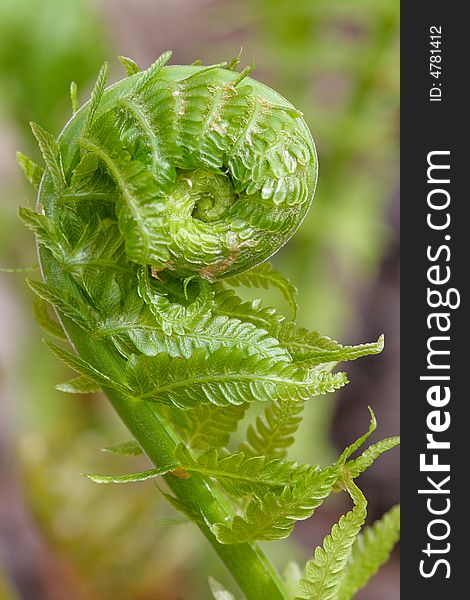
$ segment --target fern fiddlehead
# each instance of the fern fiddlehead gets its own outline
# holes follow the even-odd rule
[[[331,364],[381,351],[383,341],[351,347],[297,327],[282,315],[256,301],[244,304],[229,287],[243,284],[256,287],[277,286],[295,309],[295,287],[263,262],[291,238],[312,202],[317,178],[317,161],[313,139],[299,112],[278,94],[250,77],[251,67],[236,73],[234,64],[166,66],[171,53],[165,53],[143,73],[131,59],[121,59],[129,77],[107,88],[108,65],[103,65],[89,102],[77,110],[76,87],[71,87],[74,113],[57,140],[34,123],[32,127],[46,163],[44,171],[19,152],[18,161],[32,183],[39,187],[37,210],[20,209],[20,217],[36,236],[44,282],[28,282],[39,299],[35,312],[49,333],[67,336],[73,352],[49,342],[50,349],[80,375],[59,389],[80,394],[101,387],[136,440],[118,452],[145,452],[155,467],[143,473],[109,481],[137,481],[163,475],[174,495],[171,501],[199,525],[250,600],[287,598],[283,582],[255,543],[256,539],[276,539],[288,536],[296,520],[307,518],[344,477],[345,458],[325,471],[284,460],[300,420],[301,406],[309,397],[333,391],[348,382],[344,373],[331,373]],[[228,453],[229,440],[250,402],[261,401],[269,405],[237,455]],[[54,305],[61,325],[50,320],[45,303]],[[234,514],[247,503],[244,517]]]

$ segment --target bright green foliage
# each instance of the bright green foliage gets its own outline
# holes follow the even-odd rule
[[[327,472],[314,472],[309,478],[302,478],[292,486],[286,486],[279,492],[269,492],[261,496],[254,496],[247,506],[243,516],[235,515],[229,523],[216,523],[211,527],[220,544],[233,544],[258,540],[270,540],[286,538],[292,531],[297,521],[304,520],[312,516],[315,511],[332,491],[337,480],[336,473]]]
[[[37,141],[45,162],[49,174],[53,183],[54,191],[57,193],[61,192],[65,185],[64,176],[59,155],[59,147],[56,141],[51,134],[47,132],[37,124],[32,122],[31,124],[31,128]]]
[[[369,580],[388,559],[392,550],[399,539],[400,523],[400,506],[396,505],[371,526],[366,528],[356,539],[352,547],[352,551],[344,572],[342,583],[336,600],[349,600],[355,596],[356,592],[365,586]]]
[[[280,489],[290,485],[295,485],[297,480],[309,477],[317,470],[311,467],[301,466],[294,462],[287,462],[276,459],[269,461],[262,457],[255,457],[247,458],[241,453],[220,456],[216,448],[211,448],[194,458],[184,444],[179,444],[175,451],[173,463],[158,469],[150,469],[142,472],[119,476],[87,475],[94,481],[100,483],[131,483],[145,480],[174,472],[175,476],[186,478],[194,473],[217,480],[234,499],[253,494],[258,495],[270,490]],[[134,446],[117,447],[117,453],[134,453]]]
[[[106,61],[101,68],[96,82],[91,94],[91,98],[85,129],[88,132],[92,125],[97,110],[102,98],[105,88],[107,80],[109,73],[109,65]]]
[[[175,426],[178,431],[189,447],[194,450],[204,450],[210,447],[218,449],[224,448],[228,445],[231,435],[236,429],[240,420],[244,417],[247,406],[246,404],[223,407],[211,405],[203,405],[188,411],[173,410],[170,408],[168,416]]]
[[[48,335],[64,341],[66,338],[61,326],[58,322],[51,317],[48,311],[48,303],[37,295],[34,299],[32,307],[33,315],[36,321]]]
[[[197,459],[193,458],[184,445],[180,444],[176,449],[175,456],[178,466],[189,472],[196,472],[203,475],[215,478],[235,499],[244,496],[263,493],[269,490],[279,489],[291,484],[301,477],[305,477],[309,472],[309,468],[299,467],[296,463],[277,460],[268,461],[265,457],[259,457],[245,458],[242,452],[221,457],[216,449],[209,449],[202,453]]]
[[[29,182],[37,189],[39,186],[43,173],[43,169],[24,154],[18,151],[16,154],[17,163],[20,166]]]
[[[77,91],[72,85],[73,116],[57,140],[33,124],[46,167],[41,179],[37,210],[21,208],[18,215],[37,238],[44,281],[27,282],[37,297],[34,314],[47,333],[70,340],[74,351],[46,342],[54,354],[79,374],[57,388],[67,393],[90,393],[102,388],[136,439],[105,450],[120,455],[147,454],[153,465],[139,473],[113,476],[89,475],[97,483],[129,483],[164,477],[173,494],[164,494],[172,505],[198,524],[236,576],[249,599],[284,599],[283,582],[269,567],[255,541],[287,538],[297,521],[309,518],[331,493],[347,487],[357,506],[337,524],[308,567],[300,589],[324,600],[337,593],[340,573],[365,516],[365,503],[352,480],[398,442],[395,437],[373,445],[355,460],[349,460],[377,426],[373,414],[369,431],[344,451],[337,461],[326,468],[299,464],[287,458],[305,406],[312,397],[332,392],[347,383],[345,372],[332,372],[333,364],[382,351],[383,341],[347,347],[316,332],[303,329],[260,300],[244,303],[229,286],[279,289],[296,315],[295,287],[265,261],[295,233],[311,202],[316,184],[317,164],[314,143],[299,111],[279,95],[250,77],[253,66],[236,73],[237,60],[210,66],[166,66],[172,53],[166,52],[145,72],[131,59],[120,57],[128,77],[107,89],[108,64],[103,65],[88,103],[76,111]],[[231,437],[251,403],[264,402],[265,410],[249,427],[238,451],[233,451]],[[35,186],[42,172],[21,154],[18,161]],[[213,595],[220,600],[231,595],[213,583]],[[60,324],[49,317],[48,303],[58,312]],[[253,572],[262,583],[253,587]]]
[[[102,451],[107,452],[118,455],[131,456],[140,456],[143,452],[141,448],[135,440],[129,440],[120,444],[104,448],[102,448]]]
[[[345,450],[334,464],[324,470],[314,469],[305,472],[304,476],[296,478],[294,485],[285,486],[281,492],[275,493],[269,492],[264,495],[254,495],[248,504],[243,515],[235,515],[230,522],[215,524],[213,530],[218,540],[222,543],[238,543],[244,541],[281,539],[288,536],[292,530],[296,521],[309,518],[331,492],[341,488],[344,477],[353,478],[359,474],[358,465],[353,461],[346,462],[348,458],[361,446],[375,429],[376,425],[375,417],[371,411],[371,424],[368,431]],[[375,458],[393,446],[385,444],[380,449],[376,448],[371,451]]]
[[[245,453],[253,456],[264,455],[271,458],[285,458],[288,449],[294,442],[294,435],[302,419],[303,402],[294,402],[291,398],[283,401],[273,401],[266,408],[263,415],[257,417],[254,425],[250,424],[247,430],[247,441],[241,444],[241,448]]]
[[[121,63],[124,67],[126,71],[127,76],[131,76],[141,71],[140,67],[139,66],[134,60],[127,57],[122,56],[118,56],[118,58]]]
[[[83,377],[105,387],[125,392],[126,388],[99,371],[91,365],[76,355],[58,346],[49,340],[45,340],[46,344],[52,352],[54,354],[68,366]]]
[[[290,322],[282,322],[277,329],[276,335],[280,341],[289,351],[293,357],[294,361],[307,367],[312,367],[330,362],[335,362],[349,360],[353,360],[367,355],[379,353],[383,350],[384,340],[382,335],[377,342],[368,344],[363,344],[356,346],[344,346],[333,340],[316,332],[296,327],[294,323]]]
[[[120,484],[141,482],[158,477],[162,475],[165,475],[177,468],[176,464],[165,466],[127,475],[112,476],[108,476],[93,474],[86,474],[84,475],[95,483],[104,484],[113,483]]]
[[[354,460],[349,462],[348,467],[349,472],[353,478],[356,477],[367,469],[382,453],[391,449],[398,445],[400,443],[400,439],[397,435],[392,437],[387,438],[371,446],[365,450],[361,456]]]
[[[196,350],[189,359],[178,357],[173,358],[162,352],[154,357],[141,357],[131,356],[128,362],[126,373],[127,384],[133,395],[137,398],[174,405],[179,408],[188,409],[204,404],[213,404],[217,406],[239,405],[246,402],[280,400],[303,401],[312,396],[334,391],[347,383],[346,374],[321,371],[306,372],[289,363],[255,355],[249,356],[237,349],[220,348],[207,356],[203,349]]]
[[[317,547],[314,554],[314,559],[307,563],[304,576],[300,581],[298,598],[305,598],[311,600],[337,600],[339,590],[344,574],[344,569],[350,555],[353,544],[365,520],[366,514],[367,501],[361,492],[351,480],[346,479],[345,484],[355,504],[354,509],[340,518],[339,522],[333,526],[331,533],[324,539],[322,547]]]
[[[265,262],[244,273],[230,278],[227,283],[236,287],[241,286],[266,289],[271,286],[279,289],[291,308],[294,320],[296,319],[297,313],[297,303],[296,298],[298,290],[289,280],[289,279],[274,269],[271,263]]]

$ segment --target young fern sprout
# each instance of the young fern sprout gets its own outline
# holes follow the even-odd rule
[[[221,557],[247,600],[284,600],[295,597],[322,600],[351,598],[388,557],[398,535],[398,508],[360,535],[366,515],[366,500],[353,481],[382,453],[399,443],[395,436],[370,446],[359,457],[351,458],[376,427],[373,412],[370,429],[329,467],[300,465],[288,457],[306,400],[333,391],[348,383],[344,372],[332,372],[333,364],[382,351],[383,340],[358,346],[344,346],[315,332],[296,327],[295,322],[258,301],[244,303],[235,293],[234,286],[277,287],[296,314],[295,287],[265,261],[294,234],[312,202],[317,178],[317,160],[314,142],[300,112],[279,94],[250,77],[252,67],[236,72],[237,60],[215,65],[166,66],[171,54],[167,51],[143,72],[133,60],[120,57],[128,77],[107,88],[108,64],[102,67],[89,101],[78,109],[76,85],[71,86],[73,115],[57,139],[35,124],[31,126],[44,158],[45,170],[18,152],[18,161],[31,183],[39,189],[36,210],[20,208],[20,218],[36,235],[42,280],[28,282],[37,297],[33,312],[48,334],[65,343],[46,342],[52,351],[79,375],[57,388],[69,393],[87,393],[102,389],[134,439],[107,450],[120,454],[146,454],[152,466],[144,472],[117,476],[88,475],[93,481],[123,483],[163,477],[170,491],[165,497],[197,525]],[[336,524],[297,581],[280,577],[256,542],[288,537],[297,521],[309,518],[331,493],[348,491],[355,507]],[[246,440],[235,450],[229,439],[252,402],[265,403],[264,413],[246,430]],[[214,598],[234,597],[211,579]]]

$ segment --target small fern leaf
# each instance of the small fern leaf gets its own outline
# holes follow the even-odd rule
[[[148,332],[145,327],[140,327],[137,323],[135,328],[129,331],[129,336],[139,351],[149,356],[155,355],[161,352],[167,352],[171,357],[182,356],[188,359],[198,348],[205,348],[211,352],[223,347],[237,348],[249,355],[256,355],[275,358],[281,361],[291,361],[289,353],[279,345],[278,341],[264,330],[252,324],[224,316],[201,317],[196,324],[182,334],[175,333],[173,326],[171,333],[166,333],[157,329]],[[175,324],[179,323],[175,318]]]
[[[149,83],[161,70],[170,59],[172,55],[172,51],[167,51],[160,55],[157,59],[147,70],[143,72],[141,77],[137,85],[134,90],[134,93],[137,94],[141,92]]]
[[[144,471],[125,475],[120,475],[110,476],[95,474],[83,474],[89,479],[95,483],[102,484],[107,484],[112,483],[117,484],[136,483],[145,481],[159,477],[167,474],[176,468],[175,464],[162,467],[149,469]]]
[[[384,337],[380,336],[376,342],[354,346],[344,346],[333,340],[314,331],[310,331],[304,328],[297,328],[293,322],[285,322],[280,324],[276,330],[272,332],[292,356],[295,362],[309,368],[327,363],[351,360],[355,360],[361,357],[379,353],[383,350],[384,344]]]
[[[292,310],[293,320],[296,321],[298,307],[296,298],[297,294],[297,289],[289,280],[289,279],[274,269],[273,265],[267,261],[250,270],[243,273],[227,279],[226,283],[236,287],[243,285],[250,288],[262,288],[267,289],[271,286],[276,288],[280,291]]]
[[[280,324],[284,321],[284,317],[276,312],[275,308],[262,306],[261,300],[255,300],[252,302],[243,302],[241,298],[235,294],[234,290],[229,290],[225,289],[219,284],[215,284],[214,288],[216,292],[214,300],[216,305],[212,310],[213,314],[222,315],[238,319],[243,322],[249,322],[260,328],[265,330],[276,337],[276,332]]]
[[[351,600],[359,590],[363,588],[383,564],[388,560],[395,545],[399,539],[400,531],[400,506],[396,505],[371,526],[364,529],[354,543],[349,561],[346,566],[343,579],[337,600]]]
[[[44,340],[44,342],[54,355],[62,361],[73,370],[80,375],[93,381],[99,385],[125,392],[125,388],[118,383],[96,369],[91,365],[76,355],[69,352],[49,340]]]
[[[377,424],[376,418],[374,413],[370,407],[368,407],[369,412],[371,417],[370,425],[368,430],[365,434],[361,436],[352,444],[345,449],[339,458],[336,464],[344,464],[349,457],[360,448],[375,430],[376,430]]]
[[[109,63],[105,61],[100,70],[94,87],[91,94],[91,98],[87,120],[85,127],[85,132],[89,131],[94,121],[96,114],[98,108],[102,98],[106,85],[109,73]]]
[[[55,386],[57,390],[67,393],[74,394],[86,394],[95,393],[100,391],[100,386],[96,382],[92,380],[87,377],[81,376]]]
[[[294,435],[298,428],[302,419],[302,412],[305,404],[301,402],[294,402],[288,399],[283,401],[274,401],[268,405],[264,411],[263,415],[258,415],[254,424],[249,424],[246,435],[246,441],[240,445],[240,449],[248,456],[255,456],[264,455],[268,458],[285,458],[288,448],[294,443]]]
[[[25,176],[30,183],[38,190],[41,179],[43,175],[43,170],[40,166],[35,163],[28,157],[18,150],[16,154],[16,159],[18,164],[23,171]]]
[[[163,352],[154,357],[131,356],[128,362],[126,371],[128,384],[134,395],[141,399],[174,405],[182,409],[189,409],[205,404],[213,404],[217,406],[241,405],[247,402],[291,399],[293,401],[303,401],[312,396],[324,394],[335,390],[347,383],[347,379],[344,373],[332,374],[328,372],[299,370],[289,363],[256,356],[248,356],[236,349],[222,348],[207,356],[205,350],[198,350],[188,359],[178,357],[173,359]]]
[[[220,455],[216,449],[211,448],[194,458],[184,444],[178,444],[174,456],[179,467],[190,473],[198,473],[199,475],[216,479],[235,499],[255,493],[262,493],[270,490],[279,489],[291,484],[300,477],[305,477],[307,469],[294,462],[287,462],[276,459],[269,462],[262,456],[246,458],[243,453]]]
[[[351,553],[351,549],[365,520],[367,503],[364,496],[350,479],[346,484],[355,504],[353,510],[341,517],[338,523],[334,525],[330,534],[324,538],[323,547],[317,547],[314,554],[314,558],[307,563],[304,576],[300,581],[298,598],[313,600],[337,600],[339,591],[344,574],[345,567]]]
[[[355,478],[371,466],[376,459],[383,453],[397,446],[400,442],[400,436],[392,436],[394,437],[387,438],[368,447],[358,458],[347,463],[347,468],[348,472],[352,478]]]
[[[144,454],[142,450],[138,443],[134,440],[130,440],[113,446],[102,448],[102,452],[108,452],[116,455],[123,456],[136,456]]]
[[[212,596],[214,600],[235,600],[235,596],[234,596],[221,585],[218,581],[211,577],[209,577],[209,585]]]
[[[32,291],[41,299],[50,303],[62,314],[67,316],[83,329],[88,329],[91,321],[91,317],[87,315],[87,310],[81,311],[81,303],[70,297],[65,292],[56,289],[40,281],[26,280],[26,282]]]
[[[48,304],[44,299],[36,295],[33,301],[32,310],[34,318],[36,321],[46,333],[57,339],[64,341],[66,340],[65,334],[59,322],[53,319],[49,314],[47,306]]]
[[[60,193],[65,188],[65,179],[62,170],[60,158],[60,153],[58,144],[52,135],[41,128],[38,124],[31,122],[30,125],[33,133],[38,143],[52,181],[56,193]]]
[[[62,265],[66,265],[72,253],[72,249],[66,237],[49,217],[36,211],[26,207],[20,207],[18,210],[18,216],[25,226],[29,229],[34,232],[38,244],[50,250],[56,260]]]
[[[233,406],[221,407],[210,405],[206,405],[200,406],[192,410],[183,412],[172,407],[167,407],[169,419],[174,423],[175,427],[189,447],[193,450],[205,450],[210,447],[218,449],[224,448],[228,445],[231,435],[236,429],[239,422],[244,416],[247,408],[247,404],[242,404]]]
[[[118,60],[123,66],[126,72],[126,75],[129,77],[135,74],[140,72],[141,70],[140,66],[132,59],[124,56],[118,56]]]
[[[303,479],[299,477],[294,486],[287,486],[279,492],[270,492],[259,497],[254,497],[248,504],[243,516],[235,515],[230,521],[212,524],[211,529],[220,544],[234,544],[262,540],[266,541],[285,538],[289,536],[296,522],[309,518],[331,492],[338,479],[338,474],[332,470],[319,471],[312,467]]]

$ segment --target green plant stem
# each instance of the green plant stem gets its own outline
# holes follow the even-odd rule
[[[232,516],[233,512],[228,504],[223,501],[209,483],[194,473],[189,479],[182,479],[170,474],[165,477],[166,482],[176,497],[190,512],[202,516],[194,521],[216,551],[238,584],[248,600],[287,600],[287,595],[280,575],[256,543],[229,545],[220,544],[212,533],[207,523],[221,522]],[[147,402],[128,397],[113,389],[102,389],[108,398],[119,416],[156,468],[170,464],[173,460],[174,451],[179,440],[169,425]],[[67,318],[61,317],[61,321],[73,346],[82,358],[115,380],[120,381],[123,377],[123,364],[107,345],[80,328]],[[48,251],[41,249],[40,253],[42,274],[48,282],[62,288],[70,288],[72,284],[68,277],[63,273]]]

